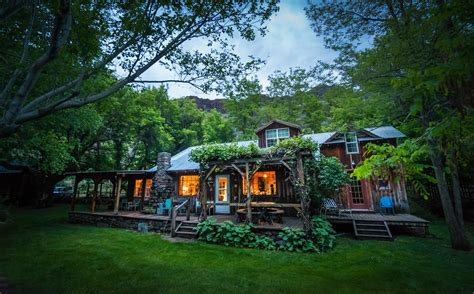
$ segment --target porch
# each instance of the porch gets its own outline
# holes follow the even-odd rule
[[[131,230],[139,230],[140,224],[146,224],[146,230],[152,232],[171,233],[171,218],[167,215],[162,215],[146,214],[136,211],[119,211],[117,215],[113,211],[95,212],[84,212],[72,211],[68,213],[70,223],[88,224],[103,227],[108,227],[123,228]],[[428,233],[428,227],[429,221],[410,214],[404,214],[388,215],[372,212],[353,212],[352,215],[344,214],[340,216],[332,215],[327,215],[326,219],[335,227],[336,231],[354,233],[354,229],[353,225],[354,221],[382,222],[386,222],[391,231],[397,234],[424,235]],[[263,232],[271,232],[280,231],[283,227],[298,228],[303,228],[302,223],[298,217],[288,217],[284,216],[281,223],[276,222],[255,224],[255,230]],[[175,226],[179,228],[182,223],[190,223],[197,224],[199,221],[197,216],[191,214],[187,220],[186,215],[176,215]],[[219,224],[228,221],[238,223],[235,215],[213,215],[212,217],[216,219]]]

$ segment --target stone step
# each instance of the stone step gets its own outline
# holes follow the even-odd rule
[[[193,226],[181,225],[178,230],[181,231],[196,232],[195,228],[197,227]]]
[[[178,231],[175,233],[177,237],[192,239],[196,238],[197,237],[197,233],[195,232],[182,231]]]

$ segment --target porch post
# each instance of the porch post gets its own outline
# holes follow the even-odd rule
[[[145,172],[142,178],[141,194],[140,209],[141,210],[143,210],[144,206],[144,202],[146,190],[146,185],[147,177],[146,179],[146,174]]]
[[[71,201],[70,210],[73,211],[75,210],[75,199],[77,195],[78,183],[81,181],[79,180],[77,174],[75,177],[73,193]]]
[[[93,196],[92,203],[91,212],[95,212],[96,205],[96,201],[98,189],[98,185],[99,181],[98,179],[94,179],[94,181]]]
[[[114,197],[115,197],[114,208],[114,214],[117,215],[119,210],[120,194],[120,189],[121,184],[122,176],[118,176],[114,182],[116,182],[118,187],[120,187],[117,189],[116,189]]]
[[[246,168],[246,170],[245,170],[247,189],[246,193],[247,195],[247,214],[246,223],[252,223],[251,198],[251,190],[250,185],[251,185],[250,181],[249,164],[247,161],[245,166]]]
[[[205,221],[207,218],[207,191],[206,182],[206,178],[202,179],[201,178],[202,186],[201,184],[202,195],[201,202],[202,200],[201,206],[203,218]]]

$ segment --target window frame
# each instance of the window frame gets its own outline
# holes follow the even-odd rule
[[[271,140],[276,140],[276,144],[277,144],[282,140],[285,139],[290,138],[290,130],[287,126],[287,128],[277,128],[269,129],[265,130],[265,144],[266,148],[271,147],[268,145],[268,141]],[[275,131],[276,136],[271,138],[268,137],[268,133],[271,131]],[[283,131],[281,130],[286,130],[287,132],[287,136],[280,136],[280,131]],[[271,145],[271,146],[275,145],[275,144]]]
[[[199,175],[181,175],[179,176],[178,187],[178,196],[181,197],[197,197],[199,193]],[[182,188],[184,181],[185,183],[184,177],[197,177],[196,192],[196,194],[185,194],[182,192],[183,186]],[[196,181],[194,180],[186,180],[189,186],[190,183]]]
[[[345,133],[344,136],[345,144],[346,154],[359,154],[359,150],[358,139],[356,132],[347,132],[349,133]],[[348,146],[352,144],[356,145],[355,146],[356,151],[354,151],[350,152]],[[348,139],[348,135],[353,135],[353,136],[355,139],[355,141],[352,141],[348,142],[347,137]]]

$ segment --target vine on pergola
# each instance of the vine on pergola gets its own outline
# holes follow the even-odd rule
[[[305,181],[304,164],[304,160],[312,157],[317,148],[317,144],[310,138],[294,137],[282,141],[271,147],[262,149],[254,144],[246,146],[240,146],[236,143],[213,145],[205,145],[192,151],[190,155],[190,159],[200,164],[201,194],[200,192],[201,203],[207,203],[207,190],[205,186],[207,182],[207,178],[218,168],[225,166],[229,166],[235,168],[244,178],[244,174],[235,164],[235,162],[245,163],[246,168],[247,184],[252,176],[264,162],[275,161],[283,165],[288,169],[290,176],[289,178],[295,189],[296,194],[301,204],[301,210],[298,210],[298,216],[301,218],[306,235],[310,238],[312,237],[312,227],[310,211],[311,198],[309,194],[309,188]],[[250,190],[250,186],[248,183],[247,212],[247,222],[251,222],[250,204],[252,197]],[[201,216],[204,220],[208,215],[204,208]]]

